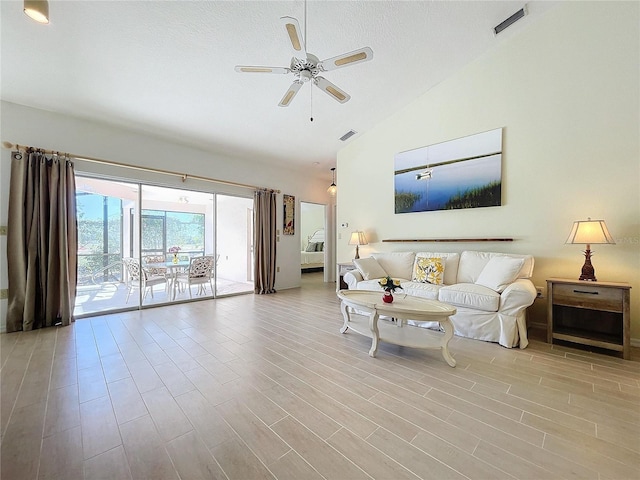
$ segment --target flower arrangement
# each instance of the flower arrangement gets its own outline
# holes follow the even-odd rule
[[[169,253],[177,254],[181,249],[179,246],[173,246],[168,249]]]
[[[400,286],[400,281],[396,279],[392,279],[389,275],[385,277],[380,279],[378,283],[384,290],[388,292],[392,292],[396,289],[402,289],[401,284]]]

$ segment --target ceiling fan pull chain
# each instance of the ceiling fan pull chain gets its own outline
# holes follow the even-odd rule
[[[313,88],[310,88],[310,121],[313,122],[313,107],[312,103],[313,99]]]

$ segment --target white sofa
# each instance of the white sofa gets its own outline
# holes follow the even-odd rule
[[[530,279],[533,273],[534,259],[531,255],[504,254],[491,252],[464,251],[460,253],[410,252],[375,253],[366,259],[354,260],[357,269],[345,274],[344,279],[350,289],[382,291],[378,283],[379,278],[388,275],[401,281],[402,290],[396,291],[395,295],[407,294],[441,301],[456,307],[457,313],[451,317],[456,335],[497,343],[508,348],[516,347],[525,348],[528,344],[526,324],[526,308],[533,304],[537,291]],[[424,269],[427,264],[444,269],[439,278],[424,278]]]

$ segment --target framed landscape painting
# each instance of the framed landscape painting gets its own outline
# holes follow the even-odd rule
[[[495,206],[501,206],[502,128],[395,154],[394,171],[395,199],[395,213],[404,213]]]

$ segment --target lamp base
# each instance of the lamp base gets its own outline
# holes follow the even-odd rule
[[[359,247],[360,246],[356,245],[356,250],[354,259],[358,259],[360,258],[359,255]]]
[[[587,281],[597,281],[594,268],[591,263],[591,258],[592,254],[588,244],[587,248],[584,252],[585,258],[585,262],[582,268],[581,274],[578,280]]]

